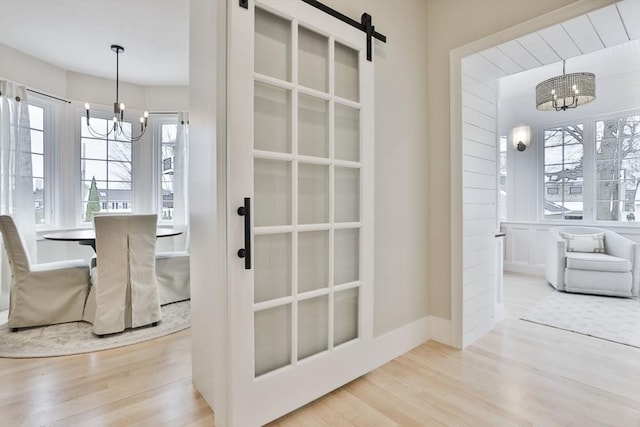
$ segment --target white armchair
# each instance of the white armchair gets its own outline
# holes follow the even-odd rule
[[[8,327],[15,331],[20,328],[78,321],[82,321],[83,311],[89,287],[89,267],[86,261],[81,259],[31,265],[12,217],[7,215],[0,215],[0,229],[9,260],[12,276],[8,322]]]
[[[549,233],[547,247],[546,277],[549,283],[561,291],[627,297],[638,296],[640,285],[640,250],[638,244],[612,231],[593,227],[566,226],[550,228]]]

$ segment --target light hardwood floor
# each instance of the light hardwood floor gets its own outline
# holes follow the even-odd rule
[[[544,280],[534,276],[505,274],[506,319],[485,336],[464,351],[429,342],[338,390],[274,422],[274,426],[425,426],[435,425],[504,426],[510,425],[640,426],[640,349],[518,320],[518,315],[552,291]],[[191,384],[190,335],[188,330],[164,338],[132,346],[90,354],[44,359],[0,359],[0,426],[117,426],[142,425],[165,426],[213,426],[213,414]]]

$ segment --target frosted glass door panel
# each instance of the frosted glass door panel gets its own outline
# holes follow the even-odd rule
[[[328,349],[328,298],[327,295],[298,302],[298,359],[300,360]]]
[[[256,7],[255,22],[255,46],[254,53],[255,71],[259,73],[271,76],[282,80],[291,81],[291,26],[290,22]]]
[[[335,109],[335,159],[352,161],[356,162],[360,161],[360,129],[359,110],[354,108],[336,104]]]
[[[359,101],[359,80],[358,57],[358,52],[339,43],[335,43],[335,93],[337,96],[355,101]]]
[[[335,167],[335,222],[358,222],[360,219],[360,169],[351,168]]]
[[[255,263],[254,268],[254,302],[258,303],[261,302],[291,295],[291,263],[292,253],[291,234],[275,234],[271,235],[256,235],[254,238]]]
[[[337,285],[357,281],[359,280],[359,262],[360,256],[359,249],[360,245],[359,238],[359,229],[340,229],[335,231],[334,242],[334,284]]]
[[[299,154],[324,158],[328,157],[329,151],[328,141],[329,137],[328,130],[328,102],[324,100],[309,96],[299,95],[298,120],[298,148]]]
[[[320,288],[326,288],[329,283],[329,231],[314,231],[312,232],[302,232],[298,234],[298,293],[301,293]]]
[[[255,217],[254,222],[255,226],[291,225],[291,163],[287,161],[255,159],[254,164],[254,181]]]
[[[353,288],[347,290],[335,293],[334,298],[334,346],[336,346],[354,339],[358,337],[358,318],[359,288]]]
[[[320,165],[304,163],[300,163],[298,170],[298,222],[302,224],[329,223],[329,167],[325,165]]]
[[[256,81],[254,91],[254,148],[258,150],[277,152],[291,153],[291,96],[290,91]]]
[[[299,27],[298,50],[298,81],[300,85],[315,89],[324,92],[328,92],[327,88],[328,60],[328,38],[303,27]]]
[[[255,361],[255,375],[258,376],[287,365],[291,364],[291,305],[285,305],[256,312],[254,319]]]

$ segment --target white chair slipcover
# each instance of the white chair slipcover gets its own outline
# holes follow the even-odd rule
[[[627,297],[638,296],[640,285],[640,252],[639,245],[621,235],[610,230],[592,227],[565,226],[550,228],[548,233],[546,275],[547,281],[560,291],[596,294]],[[567,252],[565,239],[559,233],[586,234],[604,233],[604,239],[605,253],[595,253]]]
[[[8,322],[8,327],[13,329],[77,321],[81,321],[83,317],[83,311],[89,287],[89,267],[85,260],[73,260],[31,265],[14,221],[10,215],[0,215],[0,228],[10,264],[12,276]]]
[[[93,324],[93,332],[98,335],[110,334],[120,332],[127,328],[134,328],[155,323],[161,319],[161,315],[155,269],[155,253],[157,214],[95,214],[94,219],[96,243],[97,266],[92,269],[91,279],[92,284],[83,319]]]
[[[190,299],[190,262],[189,253],[185,251],[178,251],[176,252],[160,252],[156,253],[156,273],[158,284],[160,303],[162,305]]]

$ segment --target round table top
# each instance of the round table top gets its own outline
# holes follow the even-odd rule
[[[84,241],[95,240],[95,229],[77,229],[75,230],[70,230],[54,232],[43,235],[43,238],[48,240],[67,241]],[[176,236],[182,234],[182,231],[171,228],[159,227],[156,231],[156,237],[167,237]]]

